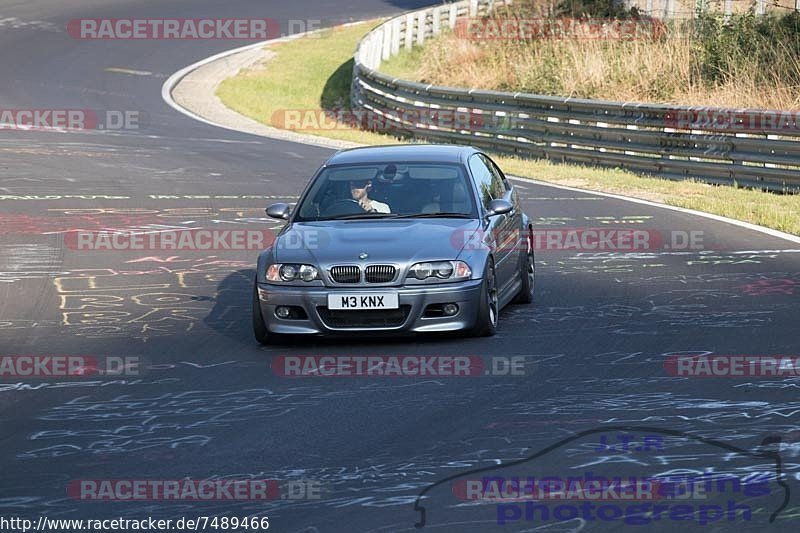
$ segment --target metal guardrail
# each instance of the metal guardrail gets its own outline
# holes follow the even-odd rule
[[[711,183],[732,184],[779,191],[800,189],[800,114],[767,111],[616,102],[434,86],[394,78],[378,71],[382,61],[438,35],[445,28],[455,28],[459,19],[483,15],[493,6],[506,0],[464,0],[397,16],[375,28],[362,39],[356,50],[351,91],[352,110],[380,119],[385,126],[415,137],[438,142],[473,145],[488,150],[561,161],[615,167],[672,178],[697,178]],[[451,128],[439,121],[418,120],[420,116],[445,113],[468,117],[467,121],[454,121]]]

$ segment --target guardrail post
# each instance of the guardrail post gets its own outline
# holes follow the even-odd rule
[[[666,0],[664,18],[668,20],[674,17],[675,11],[675,0]]]
[[[392,36],[392,40],[391,51],[392,55],[396,55],[400,52],[401,32],[401,22],[400,18],[396,18],[392,20],[392,31],[391,29]]]
[[[366,40],[364,44],[364,51],[365,59],[364,63],[368,68],[372,68],[373,62],[373,52],[372,48],[373,39],[369,38],[371,39]]]
[[[406,15],[405,27],[404,44],[406,51],[410,51],[413,45],[414,13],[410,13]]]
[[[448,24],[449,28],[454,29],[456,24],[457,14],[457,5],[454,3],[449,4],[448,20]]]
[[[376,33],[371,45],[372,51],[372,57],[371,68],[376,69],[380,66],[381,62],[381,58],[382,40],[384,31],[382,29]]]
[[[695,13],[693,13],[693,17],[698,13],[705,13],[707,5],[706,7],[707,0],[696,0],[695,5]]]
[[[391,56],[392,34],[394,27],[391,25],[387,25],[384,29],[382,43],[382,49],[381,60],[388,60]]]

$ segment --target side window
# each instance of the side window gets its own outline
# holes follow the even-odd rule
[[[484,207],[488,207],[489,202],[494,199],[492,190],[493,182],[493,175],[480,156],[476,154],[469,158],[469,167],[474,180],[481,197],[481,201]]]
[[[480,156],[492,175],[491,192],[493,199],[503,198],[508,189],[506,183],[502,174],[488,157],[482,154]]]

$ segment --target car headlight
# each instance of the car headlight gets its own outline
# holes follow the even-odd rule
[[[319,279],[319,272],[317,268],[311,265],[301,264],[272,264],[267,268],[266,279],[273,282],[289,282],[299,280],[307,282]]]
[[[426,262],[414,264],[409,270],[409,276],[421,281],[431,278],[453,281],[467,279],[471,277],[472,273],[470,268],[464,261],[435,261],[433,262]]]

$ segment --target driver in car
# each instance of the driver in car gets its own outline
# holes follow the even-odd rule
[[[372,182],[369,180],[363,180],[359,181],[351,181],[350,186],[351,196],[353,200],[357,201],[362,208],[367,212],[382,213],[391,213],[389,205],[369,198],[368,195],[372,187]]]

